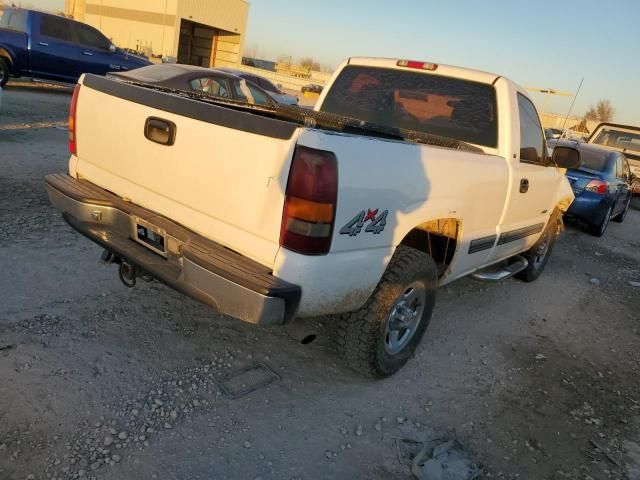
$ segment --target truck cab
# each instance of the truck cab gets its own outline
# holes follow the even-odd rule
[[[4,86],[10,77],[31,77],[35,79],[74,84],[83,73],[102,75],[112,71],[124,71],[152,64],[147,60],[127,53],[117,47],[103,34],[92,26],[60,16],[37,11],[15,8],[7,8],[0,18],[0,86]]]
[[[640,127],[610,123],[600,123],[589,137],[588,143],[601,146],[616,151],[623,153],[629,163],[630,170],[633,176],[631,189],[634,194],[640,194]]]

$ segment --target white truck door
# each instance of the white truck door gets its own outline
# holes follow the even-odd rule
[[[507,202],[500,225],[497,243],[492,255],[496,261],[519,253],[531,247],[535,242],[544,228],[554,206],[555,193],[563,177],[554,166],[546,167],[546,147],[543,132],[536,109],[531,101],[520,93],[516,93],[517,97],[520,142],[516,144],[516,158],[509,159],[511,164],[510,173],[510,186]]]

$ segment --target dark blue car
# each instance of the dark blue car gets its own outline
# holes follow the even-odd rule
[[[63,17],[26,9],[6,8],[0,18],[0,87],[4,86],[10,77],[28,76],[35,79],[74,84],[83,73],[102,75],[112,71],[124,71],[152,64],[148,60],[129,54],[113,45],[111,41],[96,29],[86,24]]]
[[[568,217],[575,217],[584,222],[588,225],[588,231],[595,236],[603,236],[611,220],[621,222],[625,219],[632,197],[631,189],[632,177],[627,159],[623,153],[590,144],[565,141],[559,141],[554,146],[566,146],[574,148],[580,152],[580,168],[567,170],[566,175],[572,187],[575,198],[567,213]]]

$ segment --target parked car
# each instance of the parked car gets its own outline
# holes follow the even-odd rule
[[[323,86],[318,84],[310,84],[303,86],[301,90],[303,94],[304,93],[312,93],[319,94],[323,91]]]
[[[241,78],[227,72],[202,67],[179,64],[163,64],[143,67],[132,71],[121,73],[113,73],[109,76],[175,89],[195,91],[208,94],[215,97],[230,99],[257,105],[272,107],[277,106],[277,102],[270,97],[265,91]]]
[[[118,48],[98,30],[86,24],[63,17],[32,10],[13,8],[5,8],[0,19],[0,87],[4,86],[11,77],[20,77],[25,76],[40,80],[68,83],[76,83],[79,77],[84,73],[103,75],[111,71],[126,71],[151,64],[146,60],[129,54]]]
[[[575,195],[575,199],[566,213],[567,216],[575,217],[587,223],[589,232],[596,236],[602,236],[606,231],[610,221],[623,222],[627,214],[631,200],[631,190],[632,176],[627,159],[622,153],[591,144],[568,141],[561,141],[556,144],[556,148],[562,146],[575,149],[580,153],[580,163],[578,167],[567,170],[566,174]]]
[[[276,86],[269,80],[261,76],[238,69],[226,68],[220,68],[218,69],[238,76],[258,86],[264,90],[274,99],[280,104],[289,105],[298,105],[299,98],[293,95],[287,93],[282,90],[281,86]]]
[[[562,137],[563,131],[562,129],[552,128],[547,128],[543,131],[545,131],[545,136],[547,140],[554,139],[558,139]]]
[[[121,278],[130,286],[139,274],[156,278],[228,315],[259,325],[282,325],[296,317],[329,316],[338,323],[337,344],[348,366],[369,376],[390,376],[408,361],[428,328],[438,287],[470,274],[483,281],[500,281],[514,275],[529,283],[543,274],[562,224],[562,214],[575,198],[562,168],[578,167],[576,150],[559,146],[549,159],[539,116],[526,90],[501,75],[431,63],[372,58],[350,58],[339,67],[314,110],[291,109],[264,111],[232,109],[201,98],[190,99],[144,86],[93,75],[82,76],[71,101],[69,173],[46,177],[49,199],[71,226],[105,249],[104,260],[118,265]]]
[[[640,194],[640,127],[610,123],[601,123],[594,131],[588,139],[588,143],[599,145],[608,149],[624,153],[628,161],[635,180],[632,186],[632,192],[635,194]]]

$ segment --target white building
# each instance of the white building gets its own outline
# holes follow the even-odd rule
[[[206,66],[234,66],[240,63],[250,4],[245,0],[65,0],[65,13],[78,20],[96,27],[120,47],[140,51],[150,55],[174,58],[180,63]]]

